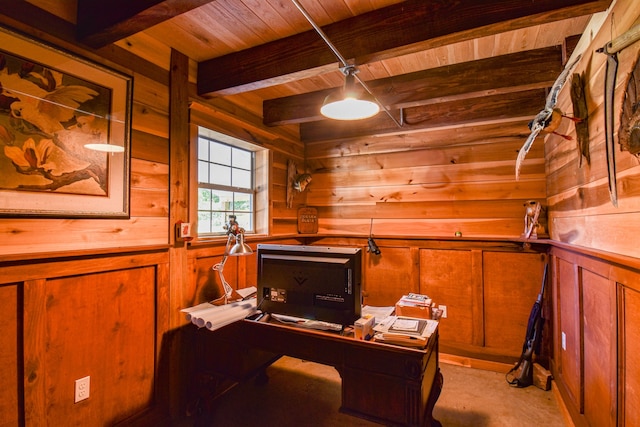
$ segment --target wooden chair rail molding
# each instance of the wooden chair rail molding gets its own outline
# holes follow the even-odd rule
[[[374,239],[384,241],[390,245],[411,245],[424,244],[437,245],[439,241],[444,244],[464,245],[468,247],[475,244],[485,244],[497,247],[503,245],[516,247],[531,246],[540,248],[553,242],[546,239],[525,239],[518,237],[511,238],[493,237],[449,237],[420,235],[399,237],[395,235],[375,234]],[[361,234],[349,234],[317,233],[315,234],[287,234],[268,236],[255,236],[249,235],[245,236],[245,241],[249,243],[277,243],[289,240],[300,244],[311,245],[329,239],[333,244],[350,245],[366,245],[369,235]],[[190,243],[191,248],[217,244],[215,240],[204,240]]]
[[[43,283],[50,279],[75,276],[77,277],[86,276],[94,273],[123,271],[139,267],[158,266],[162,265],[168,269],[169,259],[167,252],[163,250],[156,251],[132,252],[117,253],[98,255],[67,257],[62,257],[47,259],[40,258],[35,260],[0,263],[0,286],[7,285],[11,286],[20,283],[43,281]]]
[[[169,248],[169,245],[151,245],[147,246],[127,247],[114,247],[97,249],[51,252],[40,252],[5,255],[0,256],[0,267],[22,263],[42,262],[43,260],[47,262],[77,259],[98,258],[115,255],[132,254],[140,254],[152,252],[165,251]]]
[[[591,248],[587,248],[553,240],[550,240],[546,242],[552,247],[557,247],[574,253],[579,254],[595,259],[608,262],[608,263],[622,267],[631,269],[639,273],[640,273],[640,258],[636,258],[632,257],[599,250]]]
[[[529,240],[520,238],[507,239],[503,238],[474,237],[447,238],[423,236],[407,236],[400,239],[396,236],[386,235],[376,235],[374,239],[381,241],[383,246],[410,245],[433,247],[437,246],[448,247],[461,247],[472,248],[477,245],[496,249],[500,247],[513,249],[519,246],[525,249],[529,247],[539,252],[552,247],[557,247],[597,259],[636,270],[640,272],[640,258],[636,258],[590,248],[583,247],[548,239]],[[106,256],[129,253],[134,254],[167,250],[171,245],[151,245],[135,247],[120,247],[85,250],[15,254],[0,256],[0,266],[11,265],[22,262],[32,262],[40,260],[51,261],[55,260],[93,257],[98,258]],[[367,235],[351,235],[345,236],[325,234],[291,234],[285,235],[269,236],[265,235],[255,236],[247,235],[246,240],[252,247],[260,243],[309,244],[329,239],[335,244],[366,246]],[[202,251],[212,248],[224,248],[227,239],[210,239],[190,242],[187,249]]]
[[[444,238],[440,236],[406,236],[401,238],[397,236],[376,234],[374,240],[382,242],[383,246],[394,246],[401,245],[433,247],[439,246],[446,247],[462,247],[471,248],[475,246],[490,247],[497,249],[501,247],[513,249],[519,247],[525,250],[532,249],[536,252],[548,251],[551,247],[556,247],[621,266],[640,271],[640,259],[628,256],[575,245],[550,239],[524,239],[520,237],[508,238],[476,237],[458,237]],[[245,238],[248,243],[258,243],[267,242],[276,243],[285,240],[297,241],[301,244],[313,244],[328,239],[334,244],[366,246],[367,235],[342,235],[317,233],[319,234],[297,234],[253,237],[249,235]],[[192,248],[214,244],[213,242],[204,241],[199,243],[191,243]]]

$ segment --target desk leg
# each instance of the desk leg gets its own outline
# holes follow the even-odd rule
[[[433,410],[438,399],[440,395],[443,385],[443,376],[439,368],[438,369],[434,378],[434,382],[427,402],[427,406],[425,409],[425,418],[424,427],[442,427],[442,424],[437,420],[433,418]]]

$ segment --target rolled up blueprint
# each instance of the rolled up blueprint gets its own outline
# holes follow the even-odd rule
[[[208,330],[213,330],[220,328],[236,321],[241,320],[256,312],[256,302],[254,298],[249,304],[243,304],[240,306],[229,310],[213,318],[206,319],[205,325]]]
[[[184,312],[186,316],[186,320],[191,322],[194,317],[193,314],[197,313],[198,312],[217,307],[212,304],[207,302],[194,306],[182,309],[181,312]]]
[[[208,304],[208,307],[205,307],[197,311],[191,312],[186,315],[187,319],[199,327],[205,326],[203,318],[206,318],[213,315],[220,314],[226,311],[232,310],[242,304],[239,302],[224,305],[216,306],[217,305]],[[242,302],[244,304],[250,301]]]
[[[181,311],[186,313],[187,319],[199,327],[205,327],[210,330],[214,330],[244,318],[256,312],[256,298],[240,302],[233,303],[220,306],[206,305],[200,305],[200,309],[196,310],[192,310],[186,309]]]

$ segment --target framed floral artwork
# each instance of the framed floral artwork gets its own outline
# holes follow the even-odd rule
[[[36,217],[129,218],[130,144],[130,126],[132,87],[131,77],[0,27],[0,217]]]

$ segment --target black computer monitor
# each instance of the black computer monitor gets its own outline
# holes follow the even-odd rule
[[[358,248],[265,244],[259,244],[257,249],[258,267],[258,306],[263,312],[287,315],[345,325],[353,324],[361,315],[361,280],[362,250]]]

